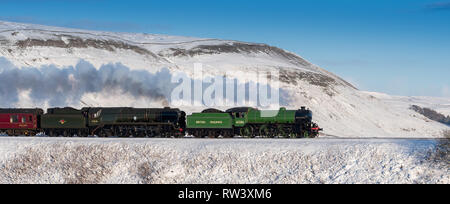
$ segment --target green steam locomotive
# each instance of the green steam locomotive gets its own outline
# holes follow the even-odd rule
[[[253,108],[247,107],[230,109],[224,112],[214,109],[210,109],[206,110],[201,113],[195,113],[187,117],[187,132],[196,137],[227,137],[240,136],[252,138],[254,137],[273,138],[283,137],[294,138],[312,138],[317,137],[322,129],[316,124],[312,122],[312,111],[308,110],[304,107],[298,110],[286,110],[286,108],[281,108],[277,111],[263,111]]]
[[[287,110],[283,108],[276,111],[263,111],[253,108],[233,108],[224,112],[216,109],[207,109],[200,113],[194,113],[188,116],[181,109],[165,108],[116,108],[94,107],[78,109],[67,107],[65,108],[49,108],[46,113],[41,109],[0,109],[0,134],[6,134],[12,136],[33,136],[43,132],[48,136],[57,136],[70,137],[74,136],[85,137],[89,136],[110,137],[158,137],[167,138],[171,137],[180,138],[189,135],[199,138],[207,137],[212,138],[224,137],[228,138],[237,136],[251,138],[255,137],[272,138],[284,137],[291,138],[308,138],[317,137],[322,129],[312,122],[312,112],[304,107],[298,110]]]

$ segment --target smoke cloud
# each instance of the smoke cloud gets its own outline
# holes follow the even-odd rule
[[[60,68],[53,66],[45,66],[38,68],[31,67],[25,68],[17,68],[4,58],[0,58],[0,107],[13,107],[19,100],[19,95],[21,91],[30,91],[30,98],[37,103],[48,102],[49,106],[56,107],[61,107],[70,104],[79,104],[82,96],[87,93],[93,93],[115,91],[120,91],[138,97],[145,97],[156,101],[166,99],[170,96],[170,91],[173,86],[170,82],[171,76],[170,71],[165,68],[154,74],[147,71],[131,70],[127,67],[121,64],[110,64],[102,66],[97,70],[92,64],[85,61],[81,61],[74,67],[68,67]]]
[[[21,93],[27,92],[33,106],[39,106],[44,108],[43,104],[48,107],[60,107],[73,106],[78,107],[85,106],[98,105],[102,106],[102,104],[83,104],[81,101],[84,95],[92,93],[104,93],[116,96],[133,96],[136,100],[143,99],[149,99],[145,101],[163,102],[163,104],[171,103],[171,97],[172,91],[181,83],[172,83],[172,74],[169,69],[164,68],[155,73],[144,70],[133,70],[119,63],[103,65],[98,69],[88,62],[81,60],[77,65],[62,68],[54,66],[31,67],[19,68],[15,66],[5,58],[0,57],[0,108],[15,108],[21,99]],[[243,83],[234,78],[234,96],[236,104],[243,103],[236,98],[238,93],[248,90],[245,94],[245,98],[249,99],[249,92],[254,90],[249,87],[258,87],[262,85],[256,82]],[[212,83],[206,83],[202,80],[189,78],[185,73],[182,73],[191,85],[191,91],[194,92],[194,83],[201,83],[203,86],[202,95]],[[280,88],[280,101],[281,105],[288,105],[290,102],[288,92]],[[204,99],[199,104],[206,105]],[[196,101],[193,95],[190,102]],[[254,100],[252,104],[259,104]],[[228,81],[224,76],[223,81]],[[227,90],[221,91],[225,94]],[[122,100],[118,98],[115,100]]]

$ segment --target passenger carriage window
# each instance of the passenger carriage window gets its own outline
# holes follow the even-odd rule
[[[26,117],[22,116],[21,121],[22,123],[26,123]]]
[[[16,115],[11,115],[10,118],[10,123],[16,123],[20,120],[18,120],[18,116]]]
[[[32,122],[33,121],[33,117],[31,116],[29,116],[29,122]]]

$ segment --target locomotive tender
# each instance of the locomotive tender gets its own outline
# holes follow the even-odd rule
[[[300,138],[317,137],[321,130],[312,120],[312,112],[304,107],[298,110],[287,110],[283,108],[277,111],[263,111],[253,108],[233,108],[224,112],[216,109],[209,109],[187,116],[185,112],[179,109],[165,108],[115,108],[93,107],[78,109],[67,107],[65,108],[49,108],[46,113],[41,109],[0,109],[0,133],[5,133],[10,136],[34,136],[39,133],[44,133],[48,136],[79,137],[86,137],[90,135],[95,135],[101,137],[160,137],[164,138],[173,137],[184,137],[186,133],[198,137],[208,137],[212,138],[241,136],[246,137],[257,137],[272,138],[279,137]],[[264,116],[268,113],[274,113]]]

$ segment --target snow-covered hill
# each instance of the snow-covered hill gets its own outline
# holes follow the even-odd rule
[[[0,21],[0,92],[0,106],[19,107],[30,107],[69,106],[80,107],[88,105],[103,106],[113,106],[156,107],[168,104],[167,97],[171,87],[170,78],[174,72],[182,72],[193,79],[199,79],[193,72],[194,63],[201,63],[208,74],[214,76],[224,76],[227,71],[237,74],[226,76],[239,79],[255,71],[280,71],[280,87],[282,95],[282,105],[294,108],[306,106],[314,111],[314,118],[324,129],[327,135],[346,137],[440,137],[442,131],[450,127],[429,120],[407,108],[415,102],[402,99],[395,100],[401,105],[393,105],[392,100],[381,94],[362,92],[341,78],[309,62],[295,54],[269,45],[226,40],[143,34],[100,32],[5,22]],[[180,107],[189,112],[201,110],[202,107],[185,107]]]

